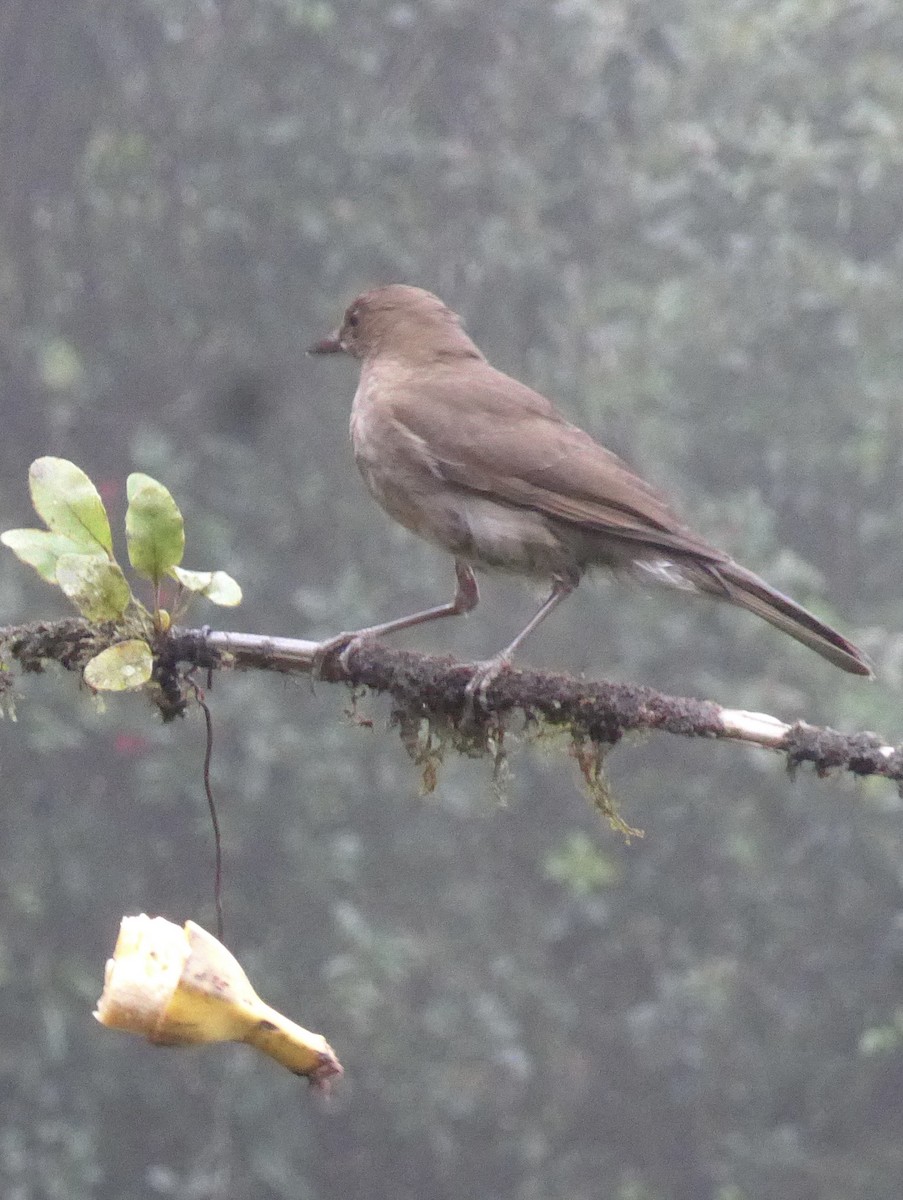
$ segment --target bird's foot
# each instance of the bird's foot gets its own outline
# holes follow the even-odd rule
[[[351,631],[338,634],[319,644],[312,658],[310,676],[312,685],[322,678],[322,671],[326,660],[340,650],[338,657],[338,664],[345,673],[349,670],[349,656],[359,648],[366,639],[366,634]]]
[[[489,689],[497,678],[510,668],[510,657],[504,653],[475,664],[472,676],[465,689],[465,701],[463,713],[464,724],[469,725],[475,722],[477,706],[485,711],[487,707],[487,698]]]

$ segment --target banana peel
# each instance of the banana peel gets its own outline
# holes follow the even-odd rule
[[[113,956],[106,964],[104,986],[94,1016],[102,1025],[142,1035],[154,1044],[174,1046],[233,1041],[251,1044],[296,1074],[305,1076],[318,1088],[344,1072],[334,1052],[322,1036],[302,1028],[265,1003],[256,994],[239,962],[215,937],[189,919],[182,928],[163,917],[123,916]]]

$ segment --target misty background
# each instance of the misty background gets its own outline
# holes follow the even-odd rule
[[[228,613],[197,603],[191,623],[315,639],[450,598],[452,562],[392,524],[363,491],[346,442],[355,364],[304,357],[360,290],[396,280],[428,287],[454,307],[492,362],[535,386],[669,493],[694,527],[868,649],[878,682],[852,679],[745,613],[589,579],[528,644],[523,660],[900,740],[903,628],[903,17],[898,0],[131,0],[3,0],[0,17],[0,528],[32,524],[26,467],[42,453],[72,458],[98,482],[120,535],[127,473],[144,470],[168,485],[187,517],[186,567],[227,569],[244,586],[245,604]],[[381,701],[300,680],[220,674],[213,683],[214,781],[225,838],[226,938],[265,1000],[329,1039],[347,1070],[328,1100],[242,1047],[169,1052],[103,1029],[90,1017],[122,913],[145,912],[213,926],[211,834],[202,791],[203,723],[197,710],[167,728],[140,695],[94,703],[72,674],[16,680],[18,722],[0,722],[0,1192],[11,1200],[277,1200],[898,1200],[903,1190],[903,809],[892,784],[786,775],[779,758],[737,746],[651,737],[617,748],[608,770],[624,818],[647,832],[627,845],[589,806],[563,744],[519,747],[501,800],[488,762],[447,759],[428,798]],[[534,609],[529,586],[489,579],[473,615],[395,641],[475,659],[502,647]],[[0,558],[0,623],[64,615],[63,600],[4,549]]]

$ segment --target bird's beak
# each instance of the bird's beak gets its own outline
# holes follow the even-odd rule
[[[316,342],[308,348],[307,354],[331,354],[343,352],[344,348],[340,339],[340,331],[337,329],[324,338]]]

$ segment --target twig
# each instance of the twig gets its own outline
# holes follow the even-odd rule
[[[627,733],[643,730],[744,742],[785,754],[789,768],[810,761],[820,775],[842,769],[858,776],[879,775],[903,785],[903,748],[891,746],[873,732],[847,734],[801,722],[790,725],[770,715],[725,708],[712,702],[667,695],[643,686],[578,679],[562,674],[513,669],[500,675],[489,688],[485,711],[477,715],[487,728],[497,726],[499,717],[514,709],[602,744],[614,745]],[[474,666],[449,659],[401,650],[377,642],[361,644],[343,668],[336,653],[325,656],[318,675],[325,682],[344,682],[391,694],[397,708],[406,714],[440,719],[460,727],[467,703],[466,687]],[[321,642],[234,632],[175,629],[158,641],[159,677],[176,671],[182,662],[205,669],[223,668],[269,670],[291,674],[309,674],[316,667]],[[104,645],[99,633],[78,619],[12,629],[0,629],[0,659],[17,659],[24,670],[37,670],[44,659],[54,659],[75,670]]]

